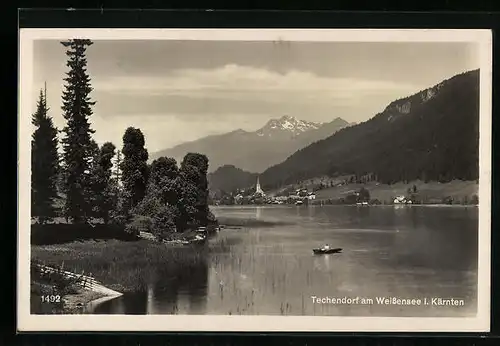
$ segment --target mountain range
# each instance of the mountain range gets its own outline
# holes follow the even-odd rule
[[[372,173],[379,182],[388,183],[417,179],[439,181],[443,182],[455,179],[468,180],[478,180],[479,168],[479,69],[457,75],[434,86],[407,97],[392,102],[382,112],[365,122],[339,130],[334,134],[299,150],[282,162],[269,168],[260,175],[261,185],[270,189],[324,175],[351,174],[361,175]]]
[[[298,150],[307,146],[316,141],[326,138],[341,129],[353,125],[339,117],[327,123],[320,123],[304,121],[291,116],[286,115],[279,118],[269,120],[264,126],[256,131],[245,131],[240,129],[224,134],[205,137],[194,141],[181,144],[174,147],[151,154],[151,160],[164,156],[175,158],[179,163],[187,152],[195,152],[205,154],[209,160],[209,171],[213,172],[223,166],[231,165],[248,172],[262,172],[273,165],[284,160]]]

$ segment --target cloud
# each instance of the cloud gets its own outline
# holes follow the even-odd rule
[[[231,64],[219,68],[207,69],[177,69],[163,75],[153,76],[135,76],[125,75],[114,77],[95,76],[92,80],[92,98],[97,101],[92,118],[92,126],[96,131],[95,138],[100,144],[109,140],[121,146],[121,137],[128,126],[140,127],[145,133],[150,150],[154,151],[212,134],[222,133],[238,129],[255,130],[261,127],[271,118],[289,114],[305,120],[318,121],[330,121],[338,116],[350,121],[365,120],[383,109],[390,101],[417,92],[424,87],[407,83],[398,83],[390,81],[353,78],[331,78],[300,70],[290,70],[284,73],[275,72],[267,69]],[[60,98],[63,87],[61,82],[51,82],[49,90],[49,102],[56,125],[61,129],[65,124],[60,109]],[[38,90],[33,96],[34,101],[38,95]]]
[[[213,69],[183,69],[175,70],[168,74],[160,76],[134,77],[125,76],[114,77],[94,83],[96,90],[125,94],[130,93],[134,94],[143,93],[149,95],[157,93],[164,95],[189,95],[193,97],[206,97],[213,93],[224,93],[229,97],[233,95],[239,96],[244,92],[255,93],[270,92],[291,93],[322,93],[326,95],[338,95],[342,97],[355,97],[360,94],[379,92],[404,92],[420,87],[412,84],[380,80],[366,80],[354,78],[333,78],[319,76],[311,72],[292,70],[282,74],[262,68],[229,64],[222,67]]]
[[[254,130],[264,125],[269,119],[288,114],[306,120],[326,122],[338,117],[357,122],[366,120],[384,109],[391,101],[409,95],[462,71],[477,67],[476,48],[469,44],[457,43],[330,43],[295,42],[290,49],[282,50],[267,42],[179,41],[97,41],[88,51],[88,68],[94,90],[91,96],[96,102],[91,126],[96,130],[95,137],[100,143],[109,140],[120,146],[123,133],[127,126],[136,126],[144,131],[150,150],[156,150],[212,134],[226,132],[239,128]],[[33,90],[32,107],[34,111],[39,90],[47,81],[48,101],[55,124],[62,130],[66,123],[61,110],[62,82],[68,69],[64,49],[58,41],[42,40],[34,42]]]
[[[154,114],[173,113],[182,115],[187,122],[207,118],[207,113],[217,114],[221,119],[235,119],[235,114],[253,114],[259,122],[266,118],[280,116],[286,113],[300,117],[311,116],[317,121],[328,120],[341,109],[356,114],[362,113],[366,119],[384,108],[386,104],[398,98],[409,95],[424,88],[418,85],[382,80],[373,80],[354,78],[335,78],[319,76],[311,72],[296,70],[280,73],[262,68],[230,64],[222,67],[210,69],[182,69],[174,70],[167,74],[155,76],[122,76],[107,78],[96,78],[93,82],[95,99],[97,100],[97,108],[103,116],[114,113],[126,116],[139,113]]]

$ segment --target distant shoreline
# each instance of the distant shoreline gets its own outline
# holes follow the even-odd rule
[[[480,206],[477,204],[378,204],[366,205],[344,204],[319,204],[315,204],[303,205],[283,204],[279,205],[275,204],[265,204],[259,205],[255,204],[245,205],[211,205],[208,207],[215,209],[246,209],[265,208],[269,209],[276,208],[299,208],[322,207],[356,207],[360,208],[373,207],[390,207],[394,208],[411,207],[461,207],[465,208],[476,207]]]

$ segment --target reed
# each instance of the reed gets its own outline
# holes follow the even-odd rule
[[[148,284],[160,276],[163,277],[171,275],[179,271],[189,271],[189,268],[205,264],[206,259],[204,247],[169,247],[162,244],[144,240],[133,242],[125,242],[117,240],[108,240],[106,241],[95,241],[75,242],[62,245],[56,245],[32,246],[32,259],[44,262],[47,265],[57,267],[63,262],[66,270],[78,273],[85,272],[109,288],[123,292],[145,290]]]

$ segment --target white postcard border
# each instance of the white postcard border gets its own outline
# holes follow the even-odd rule
[[[20,59],[19,81],[18,174],[18,331],[226,331],[280,331],[297,332],[302,331],[345,332],[487,332],[490,328],[490,274],[491,248],[491,184],[492,62],[492,34],[490,30],[476,29],[275,29],[20,29],[19,55]],[[33,80],[33,40],[50,39],[87,38],[94,40],[213,40],[236,41],[285,41],[388,42],[477,42],[480,53],[480,108],[479,213],[478,290],[477,294],[478,312],[475,318],[434,318],[378,317],[294,316],[241,316],[193,315],[30,315],[30,181],[31,163],[30,132],[32,108],[31,91]]]

